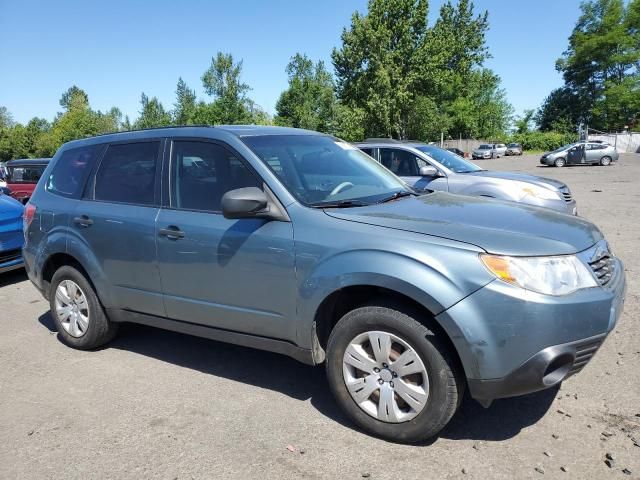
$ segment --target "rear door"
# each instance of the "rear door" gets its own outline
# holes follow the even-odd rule
[[[159,211],[160,197],[160,165],[164,142],[161,138],[148,140],[113,143],[108,145],[87,186],[83,200],[78,203],[71,221],[71,226],[99,262],[108,284],[109,292],[103,292],[110,303],[109,307],[125,309],[158,316],[165,316],[156,256],[155,219]]]
[[[601,144],[592,143],[586,144],[585,159],[586,163],[598,163],[602,155],[603,151],[606,147]]]
[[[261,219],[226,219],[221,213],[221,198],[227,191],[245,187],[263,188],[262,181],[242,158],[225,144],[205,139],[174,139],[165,161],[165,182],[170,188],[167,202],[158,215],[157,226],[158,258],[167,315],[171,319],[239,332],[293,341],[296,335],[295,318],[297,291],[295,276],[293,230],[290,222]],[[273,158],[273,167],[278,171],[278,158]]]

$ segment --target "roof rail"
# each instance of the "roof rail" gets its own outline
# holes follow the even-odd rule
[[[114,131],[108,132],[92,135],[87,136],[86,138],[117,134],[122,133],[127,133],[136,132],[157,130],[166,129],[175,129],[193,127],[200,127],[215,128],[215,125],[203,124],[190,124],[188,125],[170,125],[164,126],[135,129]]]
[[[389,138],[366,138],[363,143],[401,143],[401,141],[395,139]]]

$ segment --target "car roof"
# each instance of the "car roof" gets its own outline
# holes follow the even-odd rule
[[[177,137],[200,137],[216,139],[223,139],[229,135],[240,137],[274,135],[306,135],[327,136],[325,134],[309,130],[287,127],[252,125],[195,125],[191,126],[173,126],[107,133],[95,136],[68,142],[65,146],[72,148],[84,145],[133,140],[140,140],[148,138]]]
[[[7,161],[6,164],[7,167],[25,166],[34,165],[44,165],[48,164],[51,159],[49,158],[40,158],[38,159],[18,159]]]
[[[389,147],[408,147],[429,146],[435,146],[424,142],[413,140],[404,140],[386,139],[383,138],[379,139],[368,139],[362,142],[353,142],[353,144],[359,147],[378,147],[382,146]]]

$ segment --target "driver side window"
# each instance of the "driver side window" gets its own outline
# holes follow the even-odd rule
[[[261,187],[261,182],[235,154],[218,144],[194,141],[174,141],[172,150],[171,183],[171,204],[174,208],[212,212],[221,212],[221,197],[228,191],[245,187]]]
[[[426,161],[405,150],[394,148],[379,148],[381,163],[395,174],[399,176],[418,176],[420,167],[427,165]]]

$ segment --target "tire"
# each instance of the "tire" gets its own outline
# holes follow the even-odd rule
[[[423,441],[439,433],[452,417],[460,404],[466,384],[453,354],[445,342],[417,320],[421,313],[404,313],[401,305],[364,306],[351,311],[342,317],[332,331],[328,342],[326,368],[329,385],[338,404],[359,427],[376,436],[396,442],[411,443]],[[372,373],[368,375],[363,371],[352,366],[355,356],[348,357],[344,352],[366,352],[372,350],[368,339],[383,338],[385,334],[391,337],[390,343],[391,361],[386,369],[381,362],[376,362],[372,353],[367,354],[369,361],[379,365],[379,373],[375,373],[371,363],[361,363]],[[396,362],[407,362],[398,356],[403,346],[409,347],[402,352],[420,360],[411,361],[403,367]],[[407,385],[411,386],[412,400],[419,405],[415,408],[406,401]],[[383,392],[390,395],[387,399],[394,399],[387,404],[392,408],[381,408]],[[355,396],[365,391],[358,404],[347,386],[347,382],[351,382]],[[410,372],[414,368],[421,369],[421,373],[402,374],[403,370]],[[382,411],[388,418],[379,418]],[[365,339],[363,344],[358,343],[361,338]],[[362,377],[371,378],[369,383]],[[354,391],[362,385],[362,390]]]
[[[84,350],[94,349],[107,343],[115,337],[118,325],[108,319],[92,286],[82,273],[70,266],[62,266],[55,273],[52,278],[49,296],[51,313],[62,342],[73,348]],[[65,313],[70,312],[65,321]],[[77,291],[73,290],[77,287]]]
[[[601,166],[608,166],[610,165],[612,161],[611,157],[605,156],[601,158],[599,163],[600,163]]]
[[[566,162],[564,158],[560,157],[561,158],[557,158],[554,162],[554,166],[559,168],[565,166]]]

